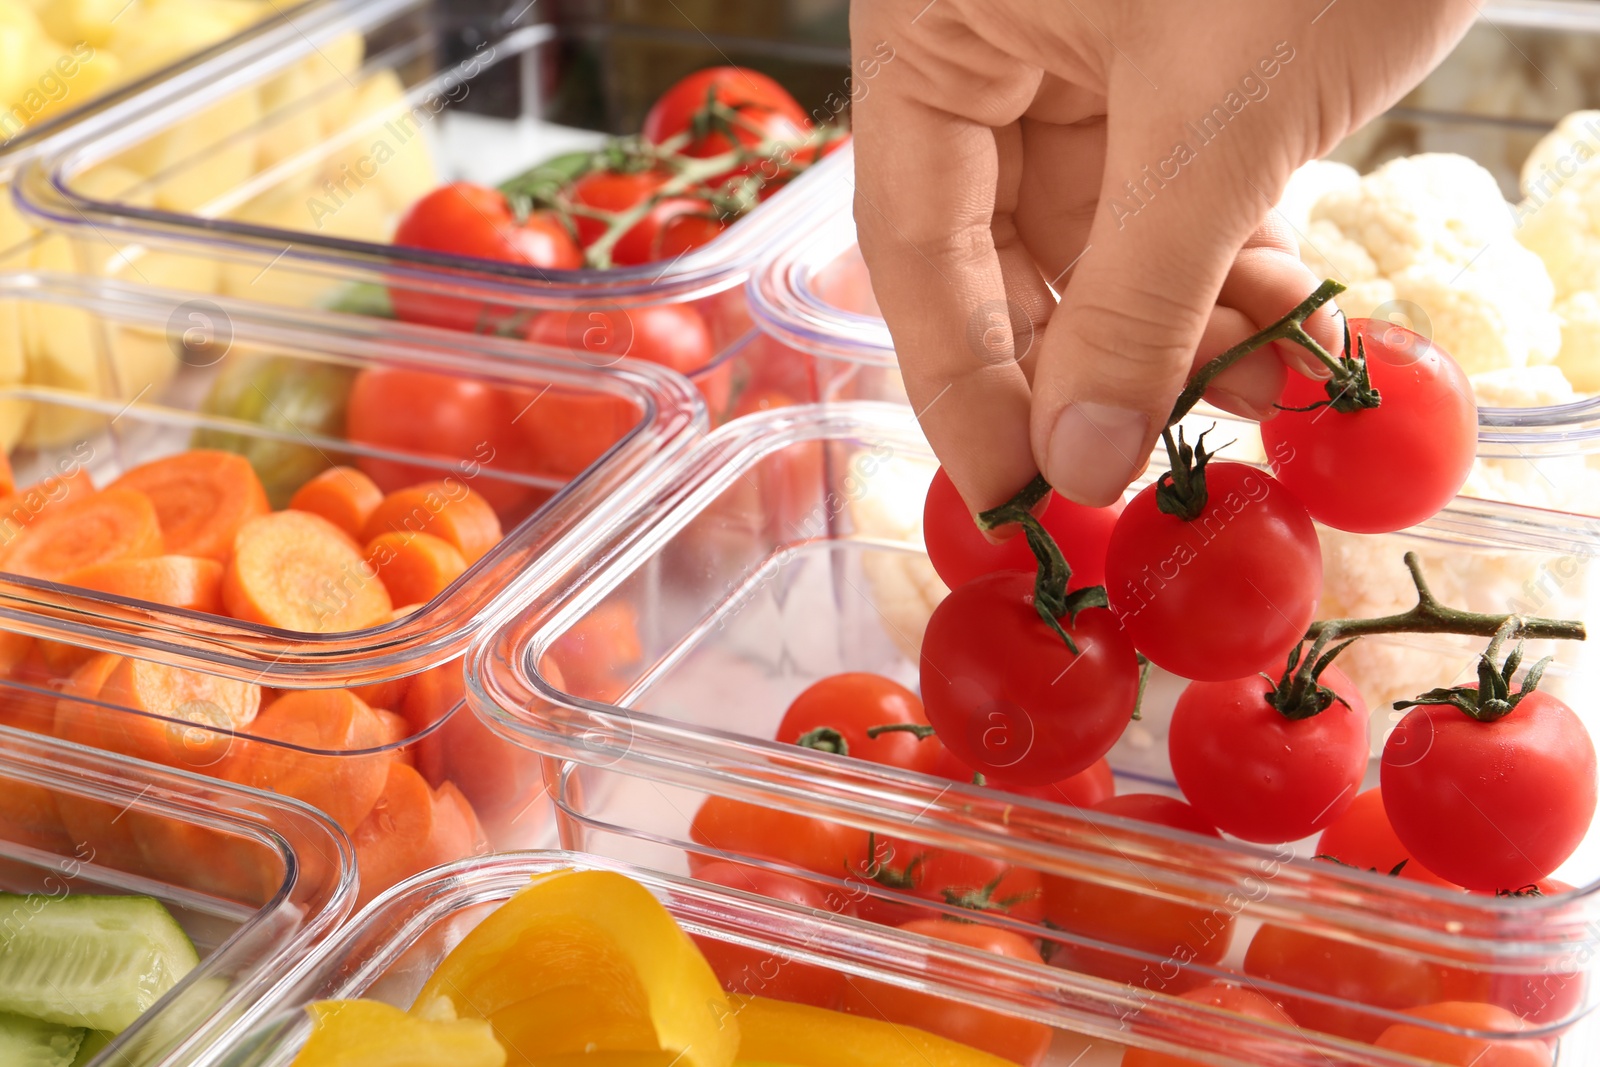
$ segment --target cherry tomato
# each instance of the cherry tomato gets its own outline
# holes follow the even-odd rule
[[[690,251],[708,244],[726,230],[728,223],[703,207],[699,213],[676,213],[670,216],[661,229],[659,239],[654,250],[656,259],[673,260]]]
[[[1079,773],[1059,781],[1040,785],[1014,785],[998,778],[988,779],[986,784],[990,787],[1002,791],[1049,801],[1071,807],[1092,807],[1112,797],[1115,790],[1113,771],[1106,759],[1102,758]]]
[[[922,644],[920,676],[925,709],[942,742],[959,760],[986,774],[995,773],[1016,784],[1046,784],[1081,772],[1105,755],[1129,723],[1139,683],[1136,653],[1108,611],[1085,609],[1067,628],[1078,650],[1076,655],[1036,613],[1033,602],[1034,577],[1025,573],[1001,572],[965,584],[945,598],[932,614]]]
[[[1220,984],[1209,984],[1180,994],[1182,999],[1220,1009],[1254,1020],[1286,1026],[1293,1026],[1294,1022],[1282,1008],[1258,993],[1237,987]],[[1139,1048],[1129,1048],[1123,1057],[1121,1067],[1205,1067],[1201,1062],[1186,1057]],[[1210,1034],[1205,1041],[1214,1040]]]
[[[582,252],[562,222],[550,212],[535,212],[519,222],[505,196],[496,190],[463,181],[442,186],[415,202],[398,223],[393,244],[456,255],[562,270],[577,270],[584,265]],[[389,289],[396,316],[405,321],[469,331],[486,330],[500,314],[509,314],[509,308],[492,308],[479,301],[450,297],[397,285]]]
[[[763,138],[776,141],[799,141],[812,129],[808,117],[792,96],[773,79],[754,70],[736,67],[720,67],[701,70],[678,81],[659,98],[646,115],[641,128],[642,136],[655,145],[691,129],[696,114],[704,109],[710,96],[738,113],[740,122],[733,130],[734,139],[747,148],[757,146]],[[727,134],[715,129],[689,142],[684,154],[697,158],[717,156],[733,150]],[[707,185],[719,184],[749,166],[709,178]]]
[[[1458,888],[1434,874],[1413,858],[1396,836],[1384,809],[1381,789],[1369,789],[1357,795],[1349,807],[1323,831],[1316,845],[1315,855],[1361,869],[1388,875],[1400,866],[1398,877],[1427,884]]]
[[[501,514],[511,513],[526,503],[534,490],[480,473],[478,467],[507,469],[514,467],[514,450],[508,437],[514,430],[508,392],[482,381],[448,375],[398,368],[373,367],[360,371],[353,381],[346,412],[346,435],[351,442],[457,464],[455,469],[359,455],[356,463],[385,493],[453,475],[481,495]]]
[[[1191,804],[1220,830],[1249,841],[1272,844],[1297,840],[1318,831],[1342,815],[1358,794],[1369,758],[1368,709],[1358,690],[1334,665],[1322,672],[1322,684],[1343,698],[1316,715],[1297,720],[1288,718],[1267,702],[1272,683],[1260,676],[1221,682],[1191,682],[1178,699],[1167,735],[1173,777]]]
[[[1050,1026],[1001,1014],[925,992],[853,976],[847,979],[844,1011],[917,1028],[965,1044],[1025,1067],[1034,1067],[1042,1062],[1054,1035]],[[1043,961],[1031,943],[1013,932],[978,924],[933,919],[912,921],[899,928],[903,931],[961,945],[1012,960],[1037,964]]]
[[[841,879],[865,868],[867,857],[867,834],[852,828],[786,810],[766,807],[714,794],[706,798],[692,820],[690,830],[691,841],[729,856],[750,856],[787,863],[802,870]],[[723,858],[689,854],[690,872],[696,874],[706,865]]]
[[[1113,530],[1106,561],[1106,584],[1111,606],[1137,648],[1154,663],[1182,677],[1213,682],[1242,678],[1282,662],[1311,623],[1322,582],[1321,552],[1315,528],[1301,503],[1270,476],[1247,465],[1212,461],[1204,471],[1210,497],[1197,519],[1188,522],[1158,510],[1154,484],[1141,491],[1126,507]]]
[[[799,743],[807,737],[809,747],[843,754],[879,764],[927,772],[937,757],[937,750],[910,732],[888,732],[871,739],[867,729],[881,725],[928,725],[920,700],[910,690],[883,676],[865,672],[852,672],[829,676],[811,685],[794,699],[777,728],[776,740],[782,743]]]
[[[1454,1067],[1551,1067],[1553,1060],[1550,1046],[1538,1038],[1516,1039],[1489,1039],[1418,1025],[1400,1023],[1388,1026],[1374,1042],[1377,1047],[1403,1053],[1438,1064]],[[1489,1004],[1462,1002],[1446,1002],[1407,1009],[1405,1014],[1454,1030],[1514,1034],[1529,1029],[1524,1022],[1505,1009]]]
[[[1383,320],[1350,319],[1351,342],[1361,341],[1372,383],[1382,396],[1378,407],[1344,413],[1322,407],[1306,412],[1282,411],[1260,426],[1273,474],[1302,501],[1315,520],[1346,531],[1373,533],[1400,530],[1426,520],[1447,505],[1463,485],[1476,455],[1478,418],[1473,392],[1465,373],[1444,350],[1418,334]],[[1290,373],[1280,406],[1303,407],[1328,399],[1323,383]]]
[[[1571,1018],[1583,1002],[1586,977],[1581,972],[1546,969],[1536,973],[1518,974],[1495,973],[1490,975],[1490,992],[1486,999],[1491,1003],[1504,1007],[1526,1022],[1543,1025],[1555,1024]],[[1512,891],[1503,891],[1498,895],[1521,898],[1553,896],[1572,891],[1573,886],[1551,879]]]
[[[1315,934],[1306,930],[1267,924],[1259,928],[1246,953],[1243,970],[1255,977],[1348,1002],[1350,1006],[1295,996],[1283,996],[1283,1007],[1304,1028],[1371,1043],[1388,1025],[1388,1021],[1358,1007],[1398,1010],[1449,1000],[1483,1000],[1488,987],[1485,977],[1427,960],[1398,947],[1392,951]]]
[[[627,230],[611,248],[611,260],[617,266],[637,265],[667,258],[716,236],[707,229],[706,221],[716,221],[706,200],[677,196],[663,198],[652,206],[646,216]],[[656,194],[671,176],[660,171],[626,172],[605,170],[592,172],[578,179],[568,190],[568,196],[578,205],[604,212],[619,214],[633,208]],[[581,214],[573,216],[579,244],[587,250],[609,230],[607,221]],[[697,223],[682,221],[686,219],[707,220]]]
[[[1153,991],[1176,992],[1204,979],[1187,970],[1189,963],[1215,964],[1226,954],[1232,935],[1234,915],[1223,900],[1196,895],[1190,903],[1175,901],[1144,891],[1127,889],[1064,876],[1044,876],[1045,919],[1058,928],[1083,937],[1160,957],[1163,963],[1155,965],[1121,953],[1066,943],[1057,943],[1051,955],[1051,964],[1133,984]],[[1109,798],[1096,806],[1095,811],[1214,837],[1219,836],[1192,807],[1174,798],[1152,794],[1129,794]]]
[[[1000,544],[991,543],[980,531],[942,466],[934,473],[924,505],[923,529],[929,560],[948,588],[954,589],[980,576],[998,571],[1035,571],[1038,564],[1021,533]],[[1122,510],[1122,503],[1105,508],[1088,508],[1051,492],[1040,521],[1056,541],[1072,571],[1069,589],[1103,584],[1106,550],[1116,521]]]
[[[956,850],[935,847],[897,837],[874,835],[873,864],[858,871],[861,880],[909,895],[978,912],[994,912],[1025,922],[1037,923],[1044,913],[1041,874],[1000,860]],[[864,920],[897,927],[915,919],[938,917],[939,912],[871,895],[858,901],[858,913]]]
[[[1514,889],[1546,878],[1570,856],[1590,826],[1596,807],[1596,754],[1586,728],[1566,704],[1545,692],[1539,690],[1523,698],[1511,712],[1494,722],[1480,722],[1448,704],[1412,707],[1385,743],[1380,774],[1384,805],[1399,841],[1424,865],[1442,877],[1472,890]]]
[[[697,936],[693,939],[727,991],[745,996],[761,996],[837,1010],[841,1005],[846,981],[842,972],[802,962],[783,955],[721,939]],[[702,866],[695,874],[700,880],[811,909],[826,916],[853,913],[853,904],[836,891],[829,891],[806,880],[733,863],[715,862]]]

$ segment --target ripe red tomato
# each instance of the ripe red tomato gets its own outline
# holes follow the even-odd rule
[[[846,981],[842,972],[798,961],[783,955],[721,939],[697,936],[693,939],[727,991],[744,996],[761,996],[837,1010],[841,1005]],[[849,913],[854,909],[847,899],[806,880],[733,863],[715,862],[702,866],[695,874],[699,880],[792,904],[828,915]]]
[[[873,865],[856,872],[863,881],[915,897],[980,912],[992,912],[1036,924],[1044,914],[1041,875],[1035,871],[992,858],[890,836],[874,835]],[[858,900],[859,917],[883,925],[898,926],[915,919],[938,917],[937,911],[869,895]]]
[[[792,96],[772,78],[744,67],[717,67],[697,71],[674,84],[651,107],[642,124],[641,133],[650,143],[659,144],[690,129],[696,114],[705,108],[709,96],[737,111],[743,126],[734,129],[734,139],[746,148],[758,145],[763,138],[776,141],[796,141],[805,137],[812,127],[808,117]],[[685,154],[699,159],[731,152],[734,143],[721,131],[712,131],[689,142]],[[706,184],[717,185],[746,167],[712,177]]]
[[[1398,877],[1427,884],[1458,888],[1434,874],[1413,858],[1395,834],[1384,809],[1381,789],[1369,789],[1359,794],[1344,813],[1326,827],[1318,840],[1314,854],[1357,868],[1388,874],[1402,863]]]
[[[867,833],[849,827],[786,810],[768,807],[721,796],[708,796],[691,820],[690,837],[696,843],[725,855],[711,858],[693,852],[688,856],[691,873],[696,874],[708,864],[729,857],[750,856],[782,862],[802,870],[842,879],[862,870],[867,860]]]
[[[1046,874],[1044,878],[1045,919],[1058,928],[1083,937],[1160,957],[1163,962],[1157,966],[1121,953],[1065,943],[1053,947],[1051,964],[1126,982],[1154,991],[1175,992],[1204,980],[1187,970],[1191,963],[1214,964],[1226,954],[1232,935],[1234,915],[1223,899],[1196,895],[1187,903],[1076,878]],[[1095,811],[1214,837],[1219,836],[1192,807],[1174,798],[1152,794],[1130,794],[1109,798],[1096,806]]]
[[[1134,650],[1110,613],[1100,609],[1083,610],[1067,629],[1078,649],[1077,655],[1038,616],[1033,605],[1034,578],[1027,574],[1003,571],[961,586],[942,601],[929,620],[921,651],[921,687],[926,713],[944,745],[961,761],[986,774],[994,773],[1018,784],[1043,784],[1079,773],[1104,756],[1127,727],[1137,694],[1138,664]]]
[[[1350,319],[1352,345],[1359,339],[1366,355],[1370,379],[1381,395],[1379,407],[1344,413],[1323,407],[1307,412],[1281,411],[1260,428],[1274,475],[1303,503],[1316,521],[1352,532],[1373,533],[1400,530],[1426,520],[1447,505],[1463,485],[1476,455],[1478,418],[1473,392],[1465,373],[1445,351],[1414,332],[1382,320]],[[1328,399],[1323,383],[1292,373],[1279,403],[1285,407],[1303,407]]]
[[[1152,662],[1182,677],[1208,681],[1239,679],[1283,662],[1312,620],[1322,581],[1321,551],[1315,528],[1301,503],[1268,474],[1239,463],[1213,462],[1204,469],[1210,498],[1202,513],[1190,523],[1158,510],[1155,485],[1143,489],[1126,507],[1113,530],[1106,561],[1106,586],[1112,608],[1134,644]]]
[[[1218,984],[1209,984],[1180,994],[1182,999],[1225,1010],[1250,1019],[1292,1027],[1295,1022],[1280,1007],[1259,993],[1233,986]],[[1186,1057],[1139,1048],[1129,1048],[1123,1057],[1121,1067],[1205,1067],[1200,1062]]]
[[[795,743],[819,730],[831,731],[834,737],[813,738],[810,746],[838,752],[837,742],[843,741],[845,755],[888,766],[928,772],[938,754],[931,741],[923,742],[910,732],[889,732],[872,739],[866,732],[870,727],[882,725],[928,725],[921,702],[914,693],[888,678],[867,672],[851,672],[825,677],[802,692],[791,703],[777,729],[776,738],[780,743]]]
[[[1035,1067],[1043,1061],[1054,1035],[1051,1027],[916,990],[853,976],[848,978],[843,1008],[848,1012],[917,1028],[981,1050],[1025,1067]],[[903,931],[957,944],[1012,960],[1037,964],[1043,961],[1031,943],[1018,934],[979,924],[930,919],[903,924]]]
[[[1490,993],[1485,999],[1510,1011],[1525,1022],[1543,1025],[1558,1024],[1572,1017],[1584,1000],[1586,977],[1581,971],[1563,971],[1546,968],[1534,973],[1516,974],[1496,973],[1489,975]],[[1572,886],[1553,879],[1546,880],[1509,892],[1509,896],[1525,898],[1553,896],[1572,891]],[[1581,965],[1582,960],[1568,957],[1560,962]]]
[[[643,219],[629,228],[612,246],[611,261],[620,267],[663,260],[711,239],[721,230],[710,225],[717,222],[707,201],[679,196],[667,197],[654,204]],[[655,194],[672,176],[660,171],[622,172],[605,170],[592,172],[575,181],[567,193],[577,205],[617,215],[632,208]],[[609,229],[606,221],[583,215],[574,215],[579,244],[587,250]]]
[[[1551,1046],[1540,1038],[1514,1039],[1490,1039],[1419,1025],[1393,1024],[1382,1032],[1374,1043],[1377,1047],[1403,1053],[1434,1063],[1456,1067],[1551,1067],[1553,1060]],[[1521,1019],[1504,1009],[1490,1004],[1459,1002],[1446,1002],[1407,1009],[1405,1014],[1457,1031],[1515,1034],[1530,1029]]]
[[[584,266],[583,254],[564,224],[550,212],[534,212],[519,222],[505,196],[497,190],[467,182],[455,182],[436,189],[413,204],[398,223],[392,244],[469,257],[494,260],[560,270],[575,270]],[[510,308],[493,308],[481,302],[423,291],[396,284],[389,289],[396,316],[405,321],[468,331],[482,331],[493,325],[493,319],[510,312]]]
[[[923,529],[929,560],[947,587],[954,589],[984,574],[1009,570],[1034,572],[1038,564],[1021,533],[1000,544],[991,543],[980,531],[942,466],[934,473],[924,505]],[[1051,492],[1040,521],[1055,540],[1072,570],[1070,590],[1103,584],[1107,545],[1123,504],[1102,508],[1088,508]]]
[[[1487,978],[1420,958],[1416,953],[1397,948],[1392,951],[1315,934],[1305,930],[1267,924],[1259,928],[1246,953],[1243,970],[1252,976],[1347,1002],[1349,1006],[1296,996],[1282,997],[1283,1006],[1301,1027],[1370,1043],[1390,1024],[1360,1007],[1399,1010],[1450,1000],[1484,1001],[1487,990]]]
[[[1267,702],[1272,683],[1260,676],[1221,682],[1192,682],[1186,687],[1173,712],[1167,739],[1174,780],[1195,809],[1222,831],[1255,843],[1292,842],[1318,831],[1343,814],[1358,794],[1369,756],[1367,704],[1351,682],[1333,665],[1324,670],[1321,683],[1345,699],[1308,718],[1291,720]]]
[[[1482,723],[1448,704],[1411,707],[1384,745],[1380,776],[1385,808],[1399,840],[1424,865],[1442,877],[1472,890],[1514,889],[1546,878],[1573,852],[1590,826],[1596,807],[1596,754],[1587,730],[1568,706],[1548,693],[1535,690],[1500,720]]]
[[[1084,770],[1060,781],[1039,785],[1015,785],[998,778],[988,779],[986,783],[989,787],[1005,792],[1041,799],[1072,807],[1093,807],[1111,798],[1115,790],[1114,772],[1106,759],[1102,758]],[[969,772],[965,780],[972,780]]]

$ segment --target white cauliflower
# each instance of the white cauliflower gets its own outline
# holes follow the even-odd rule
[[[1600,393],[1600,294],[1589,290],[1582,290],[1559,299],[1555,306],[1562,328],[1562,346],[1556,363],[1575,390],[1585,394]]]
[[[1561,342],[1561,324],[1553,309],[1554,288],[1540,260],[1513,239],[1514,218],[1492,175],[1465,156],[1426,154],[1393,160],[1354,184],[1336,187],[1316,201],[1301,240],[1301,258],[1314,270],[1349,286],[1338,302],[1347,315],[1395,318],[1432,337],[1470,374],[1552,363]]]
[[[1296,170],[1288,180],[1276,209],[1297,232],[1303,232],[1309,227],[1312,208],[1323,196],[1334,191],[1354,188],[1360,181],[1359,173],[1347,164],[1325,160],[1312,160]]]
[[[1558,364],[1577,390],[1587,393],[1600,392],[1600,110],[1569,113],[1535,148],[1526,161],[1522,173],[1523,200],[1516,210],[1518,240],[1542,259],[1556,287],[1556,310],[1561,323],[1562,341]]]

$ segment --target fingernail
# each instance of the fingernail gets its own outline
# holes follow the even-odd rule
[[[1056,491],[1081,504],[1098,507],[1108,506],[1116,500],[1142,467],[1146,458],[1143,454],[1149,426],[1148,416],[1140,412],[1091,402],[1077,402],[1067,406],[1059,415],[1048,442],[1047,477]]]

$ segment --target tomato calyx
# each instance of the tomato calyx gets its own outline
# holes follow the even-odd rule
[[[1193,446],[1185,441],[1183,428],[1178,426],[1175,440],[1170,426],[1161,434],[1169,456],[1169,469],[1157,480],[1156,501],[1159,511],[1192,522],[1204,511],[1209,499],[1205,478],[1205,465],[1216,456],[1216,451],[1206,449],[1203,437],[1214,430],[1214,426],[1199,435]]]
[[[845,756],[849,756],[849,746],[845,737],[839,730],[826,726],[819,726],[802,734],[794,743],[799,746],[822,752]]]
[[[1355,338],[1352,357],[1351,331],[1347,319],[1344,324],[1344,351],[1338,359],[1338,369],[1323,385],[1329,399],[1304,406],[1273,405],[1280,410],[1303,413],[1327,407],[1344,414],[1380,406],[1381,394],[1371,382],[1363,338]]]
[[[1109,600],[1104,586],[1090,586],[1068,593],[1072,570],[1055,540],[1033,512],[1034,508],[1053,491],[1043,475],[1036,475],[1034,479],[1006,503],[980,513],[977,517],[978,526],[986,532],[1013,523],[1021,526],[1030,548],[1038,562],[1034,596],[1034,607],[1041,620],[1051,627],[1075,656],[1079,649],[1058,620],[1064,617],[1073,625],[1079,613],[1090,608],[1109,608]]]
[[[1040,891],[1032,890],[997,899],[995,894],[1009,871],[1003,871],[984,886],[974,887],[945,887],[940,891],[946,903],[965,910],[1006,914],[1012,909],[1037,897]],[[972,921],[953,917],[946,917],[953,921]]]
[[[920,853],[912,858],[904,868],[898,870],[891,866],[894,859],[893,845],[887,845],[881,858],[875,833],[869,831],[867,852],[868,858],[859,873],[864,877],[883,887],[898,890],[914,890],[920,882],[918,874],[926,856]]]
[[[1403,871],[1410,862],[1409,858],[1401,860],[1386,872],[1381,872],[1375,867],[1362,868],[1355,864],[1350,863],[1330,854],[1317,854],[1312,857],[1314,860],[1328,862],[1354,870],[1364,870],[1370,873],[1383,873],[1390,877],[1400,877]]]
[[[1327,645],[1336,631],[1329,629],[1319,634],[1307,652],[1303,641],[1289,653],[1285,670],[1280,678],[1275,680],[1263,671],[1262,676],[1271,684],[1265,700],[1289,720],[1307,719],[1326,710],[1336,702],[1348,704],[1340,695],[1320,682],[1321,675],[1340,653],[1350,646],[1358,638],[1352,637],[1339,643],[1330,649]]]
[[[1506,889],[1496,890],[1494,895],[1498,898],[1521,898],[1542,897],[1546,895],[1537,884],[1531,883],[1515,889]]]
[[[1496,721],[1511,713],[1523,699],[1535,691],[1553,655],[1545,657],[1530,667],[1516,692],[1512,693],[1512,679],[1522,663],[1525,645],[1520,641],[1507,655],[1503,663],[1497,669],[1495,658],[1503,641],[1511,634],[1517,632],[1518,616],[1507,619],[1479,659],[1477,687],[1467,686],[1433,689],[1412,700],[1398,701],[1393,706],[1398,710],[1425,705],[1447,705],[1455,707],[1477,721],[1487,723]]]

